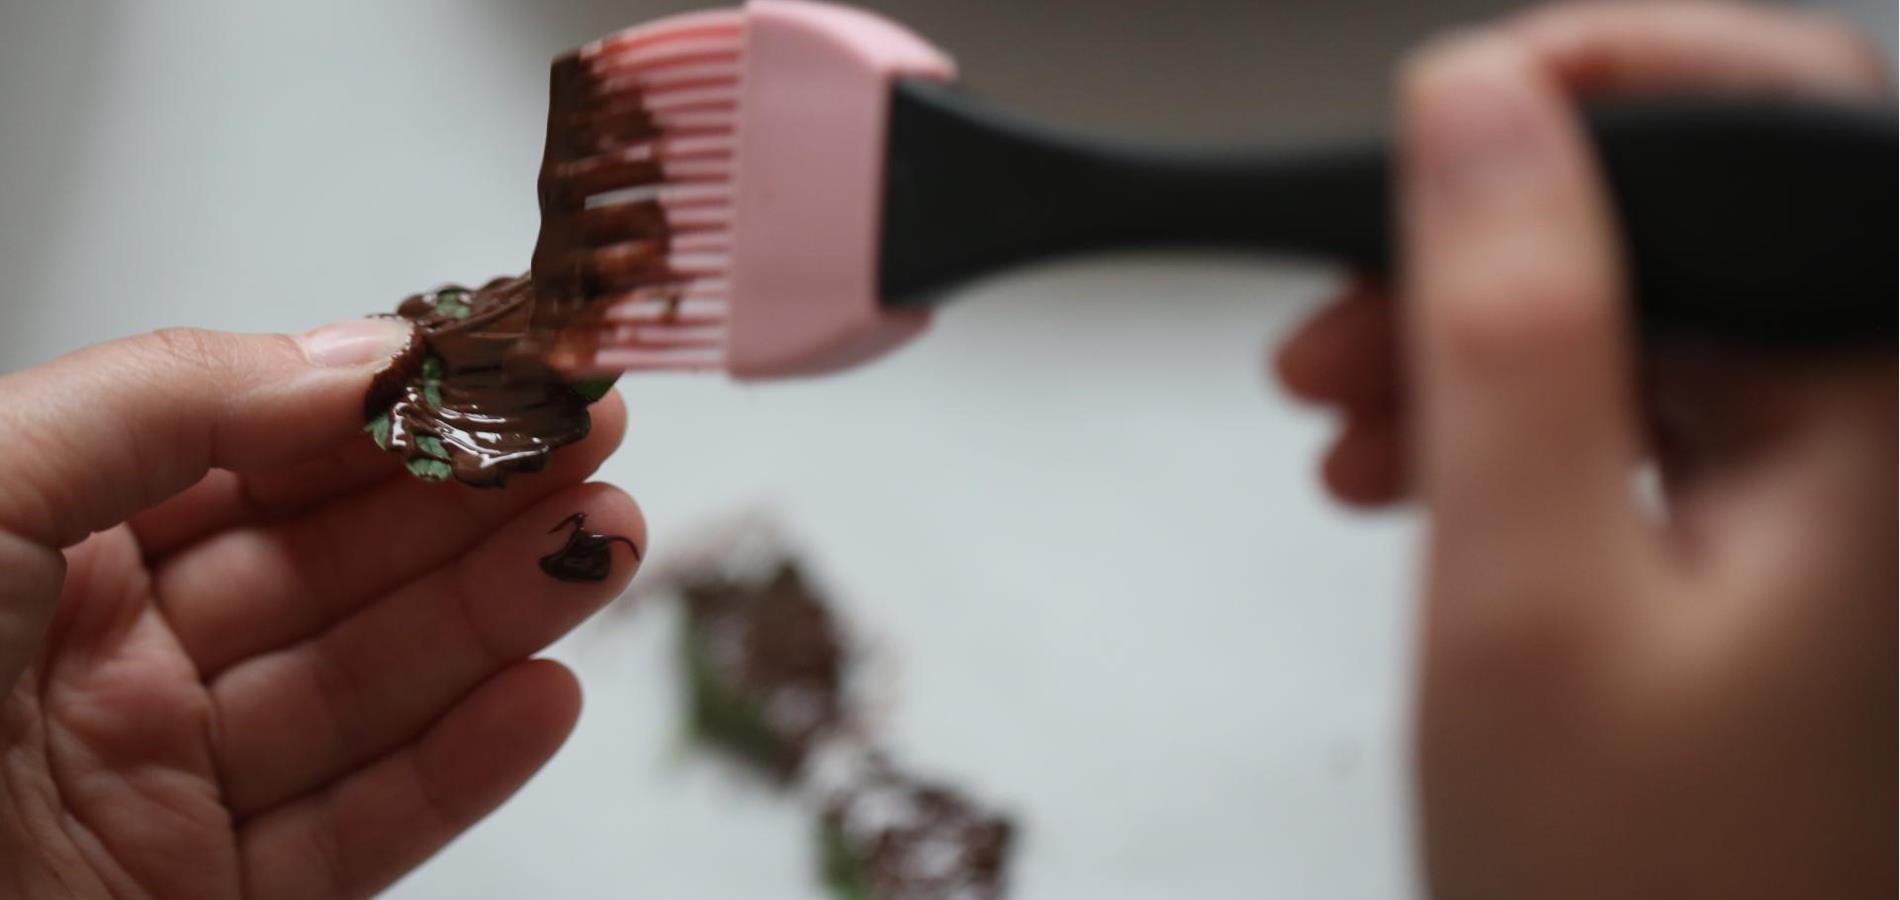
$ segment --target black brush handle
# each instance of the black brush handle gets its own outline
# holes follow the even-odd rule
[[[1891,111],[1780,100],[1679,96],[1591,108],[1584,113],[1613,194],[1644,336],[1736,340],[1762,345],[1894,346],[1900,284],[1896,121]],[[882,295],[892,307],[932,303],[952,284],[1012,264],[1075,252],[1145,245],[1243,246],[1330,259],[1376,274],[1392,268],[1391,150],[1381,143],[1280,153],[1224,153],[1126,145],[1057,133],[978,104],[950,88],[926,81],[901,80],[893,89],[880,265]]]

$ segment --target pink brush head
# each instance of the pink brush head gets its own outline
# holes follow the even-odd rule
[[[864,11],[805,0],[754,0],[741,8],[682,14],[630,29],[585,46],[575,53],[586,80],[586,144],[593,156],[565,163],[555,178],[583,198],[588,216],[603,223],[630,221],[634,212],[664,217],[665,266],[623,261],[628,236],[590,234],[597,277],[589,280],[600,314],[598,344],[590,358],[565,361],[574,371],[724,370],[736,378],[760,378],[815,374],[844,368],[892,349],[926,327],[927,311],[886,311],[878,294],[878,253],[891,83],[900,76],[950,81],[955,67],[946,55],[896,24]]]

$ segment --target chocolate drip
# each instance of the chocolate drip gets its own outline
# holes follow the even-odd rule
[[[544,352],[559,366],[590,359],[597,347],[602,306],[597,300],[644,287],[671,284],[679,279],[666,265],[670,231],[663,208],[650,197],[615,197],[659,182],[663,176],[659,161],[660,131],[646,111],[641,94],[629,85],[608,89],[590,61],[572,53],[556,59],[551,68],[549,114],[543,161],[537,185],[542,224],[530,270],[542,297],[533,318],[537,331],[557,336]]]
[[[373,384],[366,398],[366,412],[379,445],[404,455],[412,471],[425,478],[453,478],[474,486],[501,486],[509,473],[543,469],[552,450],[584,438],[591,424],[585,407],[594,395],[577,390],[564,373],[592,363],[612,300],[637,292],[664,299],[678,298],[680,277],[668,267],[671,227],[651,188],[661,180],[660,134],[634,85],[603,80],[611,62],[576,53],[552,63],[545,153],[537,185],[542,222],[528,275],[498,278],[474,291],[453,285],[405,298],[396,314],[417,324],[416,342]]]
[[[605,580],[612,568],[612,546],[617,543],[623,544],[631,550],[636,561],[641,558],[640,549],[633,541],[623,536],[602,534],[585,529],[586,513],[576,512],[555,526],[549,533],[556,533],[565,528],[570,529],[562,548],[540,558],[539,565],[543,572],[558,580],[573,582],[599,582]]]

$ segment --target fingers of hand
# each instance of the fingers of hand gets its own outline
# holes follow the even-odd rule
[[[205,537],[245,524],[265,524],[286,519],[321,504],[379,484],[405,472],[400,458],[375,446],[372,441],[347,439],[341,446],[309,460],[258,471],[241,473],[216,468],[187,490],[133,516],[128,522],[137,536],[145,559],[153,564]]]
[[[157,595],[182,644],[205,673],[213,673],[235,661],[312,635],[372,600],[457,557],[533,503],[586,478],[618,445],[625,430],[626,410],[615,393],[589,408],[595,423],[586,439],[554,455],[549,470],[517,478],[502,490],[476,490],[457,484],[428,484],[404,476],[373,490],[317,507],[299,519],[223,532],[166,561],[156,574]]]
[[[565,490],[522,513],[465,556],[367,607],[311,640],[237,663],[210,683],[220,722],[217,756],[227,801],[239,816],[249,815],[316,788],[411,739],[485,677],[545,647],[618,595],[638,566],[635,549],[618,544],[607,547],[611,565],[607,579],[593,584],[557,581],[541,571],[536,559],[561,547],[565,535],[549,534],[549,527],[578,511],[586,514],[590,529],[621,535],[644,549],[645,525],[634,501],[613,487],[595,484]]]
[[[366,320],[298,339],[174,329],[93,347],[0,380],[0,428],[20,444],[0,462],[0,527],[53,548],[69,545],[197,482],[210,467],[253,468],[299,459],[332,447],[361,429],[361,399],[371,374],[406,341],[406,326],[388,321]]]
[[[1382,286],[1362,281],[1349,287],[1343,295],[1320,310],[1285,343],[1273,361],[1281,379],[1294,394],[1310,402],[1339,407],[1344,421],[1343,430],[1322,462],[1322,483],[1341,501],[1354,506],[1375,507],[1399,501],[1405,493],[1402,435],[1403,413],[1400,402],[1394,305]]]
[[[1548,72],[1570,90],[1592,93],[1686,89],[1829,96],[1852,100],[1882,99],[1892,93],[1891,77],[1884,56],[1864,34],[1831,17],[1782,6],[1706,1],[1668,3],[1568,3],[1534,9],[1507,26]]]
[[[1374,508],[1397,502],[1405,497],[1406,489],[1402,420],[1394,414],[1365,413],[1348,415],[1342,432],[1322,462],[1322,477],[1329,490],[1342,502],[1359,507]]]
[[[579,714],[580,689],[572,674],[556,662],[535,660],[514,664],[490,676],[411,743],[322,790],[244,824],[238,834],[246,896],[281,898],[352,898],[373,896],[423,861],[514,793],[564,742]]]
[[[1274,365],[1283,383],[1297,396],[1310,402],[1355,408],[1388,407],[1397,399],[1397,349],[1393,303],[1382,286],[1363,282],[1350,286],[1339,298],[1327,304],[1288,339],[1276,355]]]
[[[17,536],[0,531],[0,582],[0,697],[10,692],[15,681],[33,661],[53,619],[66,569],[66,560],[60,552]]]

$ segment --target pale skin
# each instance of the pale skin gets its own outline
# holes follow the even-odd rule
[[[1596,173],[1576,134],[1573,100],[1591,93],[1689,88],[1800,93],[1891,105],[1884,66],[1846,29],[1807,16],[1739,7],[1611,5],[1543,10],[1430,47],[1405,67],[1401,82],[1403,274],[1391,288],[1358,287],[1285,345],[1278,368],[1295,393],[1341,410],[1347,426],[1324,465],[1327,487],[1351,504],[1422,503],[1431,521],[1416,732],[1421,846],[1431,893],[1442,898],[1872,896],[1892,892],[1895,838],[1895,377],[1893,356],[1793,363],[1675,356],[1641,362],[1625,336],[1619,266]],[[11,897],[364,897],[390,884],[513,793],[562,743],[580,708],[574,677],[533,654],[619,593],[634,569],[626,555],[599,586],[554,583],[535,568],[551,525],[580,510],[593,528],[647,543],[638,508],[615,488],[581,483],[618,442],[626,417],[615,396],[596,406],[594,432],[546,471],[495,493],[416,483],[360,436],[362,389],[401,334],[362,324],[295,338],[174,331],[95,347],[0,382],[0,803],[0,895]],[[1663,463],[1666,513],[1637,502],[1630,478],[1651,457]]]
[[[620,441],[626,413],[614,394],[594,406],[593,432],[543,471],[494,492],[416,481],[362,435],[362,400],[369,378],[406,336],[406,326],[366,321],[297,338],[174,331],[109,343],[0,380],[0,573],[0,897],[325,898],[368,896],[393,882],[511,795],[562,743],[579,713],[579,685],[563,666],[531,656],[617,595],[634,572],[633,553],[616,553],[611,576],[597,585],[556,582],[535,561],[562,543],[548,528],[581,511],[593,529],[647,542],[639,508],[616,488],[582,481]]]
[[[1445,898],[1762,897],[1891,897],[1895,886],[1896,389],[1894,353],[1798,360],[1663,351],[1643,360],[1629,339],[1621,265],[1599,176],[1579,134],[1574,105],[1580,97],[1676,89],[1801,95],[1892,107],[1886,66],[1863,40],[1838,24],[1803,14],[1738,5],[1606,4],[1543,9],[1425,47],[1400,74],[1402,275],[1389,287],[1358,285],[1283,345],[1276,364],[1294,392],[1340,411],[1346,425],[1324,461],[1323,481],[1344,502],[1377,507],[1415,499],[1429,513],[1414,756],[1423,868],[1432,895]],[[1666,500],[1643,502],[1630,487],[1644,461],[1658,462]]]

